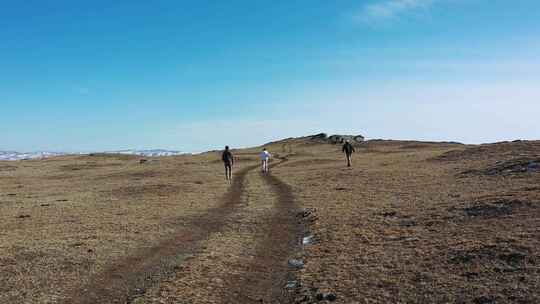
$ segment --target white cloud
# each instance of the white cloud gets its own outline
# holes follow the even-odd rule
[[[356,20],[369,23],[391,20],[415,10],[424,9],[430,6],[435,0],[384,0],[365,5],[361,10],[354,18]]]

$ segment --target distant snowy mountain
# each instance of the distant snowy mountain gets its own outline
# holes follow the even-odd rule
[[[0,151],[0,160],[14,161],[19,160],[40,159],[52,157],[56,156],[65,155],[65,153],[55,152],[44,152],[46,151],[32,152],[24,153],[12,151]]]
[[[14,161],[21,160],[40,159],[64,155],[71,154],[90,154],[88,153],[73,153],[51,152],[46,152],[44,151],[23,153],[19,152],[11,151],[0,151],[0,161]],[[155,157],[172,156],[190,154],[183,152],[179,151],[159,149],[143,150],[125,150],[113,151],[101,152],[107,154],[119,154],[136,155],[146,157]]]
[[[172,156],[190,154],[184,152],[171,150],[157,149],[153,149],[149,150],[127,150],[111,151],[105,152],[103,153],[118,154],[135,155],[147,157],[155,157]]]

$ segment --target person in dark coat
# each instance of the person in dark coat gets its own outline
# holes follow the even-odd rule
[[[347,164],[348,167],[351,167],[351,163],[352,153],[356,151],[355,150],[353,146],[350,142],[349,140],[346,140],[343,146],[342,151],[342,152],[346,154]]]
[[[226,179],[230,181],[231,179],[232,181],[232,168],[234,164],[234,158],[232,154],[229,149],[229,146],[226,146],[225,149],[222,154],[222,161],[224,162]]]

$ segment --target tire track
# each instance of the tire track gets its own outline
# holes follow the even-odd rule
[[[105,271],[93,277],[81,288],[72,292],[63,303],[70,304],[121,303],[130,303],[136,297],[144,293],[146,289],[154,285],[173,274],[175,269],[182,261],[188,255],[198,251],[201,243],[211,235],[220,231],[226,222],[227,216],[238,210],[244,188],[245,178],[248,172],[258,167],[258,165],[242,169],[236,173],[230,188],[223,198],[223,203],[201,215],[190,218],[174,237],[167,239],[148,249],[144,249],[133,255],[126,258],[119,262],[109,266]]]
[[[285,288],[287,282],[294,279],[295,273],[288,267],[288,260],[296,255],[300,248],[300,239],[304,228],[296,219],[299,208],[295,200],[291,187],[272,174],[263,175],[264,181],[270,188],[276,199],[275,211],[264,226],[265,237],[256,244],[255,256],[249,264],[245,266],[239,280],[232,280],[228,282],[228,296],[223,299],[222,303],[279,303],[293,303],[293,296]],[[288,160],[284,159],[272,167],[280,165]]]

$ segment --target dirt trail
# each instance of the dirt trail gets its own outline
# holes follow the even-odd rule
[[[260,228],[258,234],[262,236],[255,246],[255,253],[247,264],[243,265],[242,269],[228,280],[226,285],[227,295],[220,303],[292,303],[292,296],[285,288],[287,282],[294,280],[294,274],[288,264],[288,260],[295,257],[295,254],[299,248],[302,229],[296,218],[298,207],[295,202],[291,188],[273,175],[263,175],[264,182],[268,185],[271,192],[270,195],[275,196],[275,201],[272,214]]]
[[[199,216],[184,220],[180,220],[184,225],[173,238],[163,241],[157,245],[139,252],[111,266],[106,270],[91,278],[88,283],[78,290],[74,291],[63,303],[77,304],[112,303],[130,303],[131,299],[141,294],[149,287],[164,279],[174,272],[174,268],[183,260],[185,256],[197,251],[201,241],[205,240],[211,235],[219,231],[225,223],[228,215],[237,211],[244,187],[245,175],[258,166],[251,166],[241,170],[236,174],[230,189],[223,198],[223,204]]]
[[[242,208],[237,212],[230,215],[223,230],[211,236],[204,244],[205,249],[183,264],[176,273],[174,279],[160,284],[159,288],[141,299],[139,303],[165,303],[169,304],[178,303],[207,304],[224,303],[292,303],[291,295],[286,291],[285,286],[288,281],[294,279],[295,274],[288,264],[288,260],[296,255],[300,248],[301,226],[296,220],[297,208],[291,188],[272,175],[264,175],[255,171],[249,173],[242,198]]]
[[[294,257],[300,244],[301,226],[297,221],[295,216],[298,210],[290,187],[271,174],[265,175],[252,170],[259,166],[252,166],[241,170],[235,176],[233,184],[223,200],[223,204],[198,217],[183,221],[183,226],[173,238],[162,242],[156,246],[127,258],[94,277],[82,288],[76,291],[63,303],[133,303],[144,299],[143,303],[161,302],[165,299],[169,303],[175,303],[179,295],[190,303],[290,303],[289,295],[284,288],[288,280],[292,280],[294,275],[288,264],[288,260]],[[243,240],[234,248],[230,247],[229,240]],[[197,297],[190,300],[190,291]],[[286,161],[286,159],[274,164],[274,167]],[[224,283],[214,286],[216,280]],[[162,294],[164,289],[168,290],[167,295]]]

